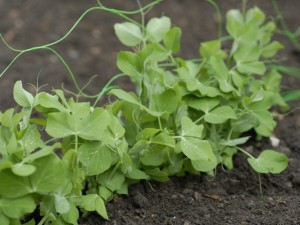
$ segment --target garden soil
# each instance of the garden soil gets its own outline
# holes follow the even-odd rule
[[[289,155],[289,165],[287,170],[279,175],[261,175],[263,197],[260,193],[258,175],[251,170],[244,155],[238,153],[234,159],[235,167],[232,171],[226,171],[219,167],[214,177],[204,175],[171,178],[169,182],[159,183],[152,181],[140,183],[131,187],[128,196],[116,196],[107,206],[110,221],[105,221],[94,213],[79,221],[81,225],[163,225],[192,225],[196,224],[213,225],[249,224],[254,225],[279,225],[300,224],[300,111],[296,110],[288,114],[275,110],[280,114],[274,135],[280,140],[280,144],[276,149]],[[63,36],[85,9],[95,5],[95,0],[76,1],[72,0],[53,0],[49,1],[29,0],[0,0],[0,32],[13,47],[23,49],[55,41]],[[102,11],[94,11],[85,18],[68,38],[54,48],[68,61],[81,87],[87,83],[93,75],[97,75],[86,89],[87,93],[96,94],[112,76],[118,73],[115,63],[117,51],[127,49],[120,44],[114,34],[113,24],[123,20],[116,16]],[[62,87],[72,92],[76,92],[72,81],[62,63],[48,51],[40,50],[20,57],[0,80],[0,111],[16,105],[12,96],[12,89],[15,81],[19,80],[32,85],[26,85],[27,89],[34,91],[38,88],[49,90]],[[171,17],[173,23],[183,29],[182,50],[180,56],[187,58],[198,57],[199,43],[217,38],[217,16],[206,0],[164,0],[161,4],[153,8],[145,17],[165,15]],[[287,23],[291,30],[295,30],[300,24],[300,0],[279,0],[280,6]],[[300,54],[296,53],[290,42],[282,37],[276,37],[286,46],[278,58],[283,64],[300,68]],[[254,138],[245,148],[256,156],[263,149],[273,148],[268,138],[257,142]],[[15,54],[0,43],[0,69],[3,70],[11,61]],[[120,9],[135,9],[137,5],[135,0],[102,1],[109,6]],[[271,20],[273,14],[271,0],[248,0],[248,7],[256,5],[264,10]],[[241,0],[217,0],[223,13],[232,8],[241,8]],[[289,76],[284,76],[282,90],[300,88],[300,80]],[[126,90],[133,90],[133,86],[128,79],[123,78],[114,83]],[[291,109],[300,105],[300,101],[291,103]],[[143,5],[148,1],[142,0]],[[139,15],[133,18],[139,19]]]

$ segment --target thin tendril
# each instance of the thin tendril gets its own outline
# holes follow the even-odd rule
[[[109,8],[103,5],[100,1],[101,0],[97,0],[98,5],[104,9],[108,11],[121,13],[123,14],[127,14],[130,15],[140,13],[142,11],[144,11],[148,9],[161,2],[163,1],[161,0],[156,0],[151,3],[150,3],[143,7],[138,9],[138,10],[127,11],[119,10],[111,8]]]
[[[56,51],[50,47],[59,43],[65,40],[73,31],[83,19],[86,15],[95,10],[102,10],[110,12],[119,16],[139,26],[139,27],[143,27],[143,26],[127,16],[126,15],[136,14],[148,9],[162,1],[163,0],[157,0],[137,10],[130,11],[126,11],[118,10],[106,7],[101,4],[100,0],[97,0],[99,6],[90,8],[85,11],[63,37],[55,41],[48,44],[36,46],[30,48],[24,49],[18,49],[13,47],[6,42],[2,34],[0,32],[0,37],[2,41],[6,46],[8,48],[13,51],[18,53],[9,64],[2,72],[0,75],[0,79],[4,74],[18,58],[22,55],[27,52],[36,51],[41,49],[45,49],[50,51],[56,55],[66,68],[76,88],[84,97],[91,98],[95,98],[100,99],[103,94],[108,90],[108,86],[97,95],[88,95],[82,92],[82,90],[79,86],[73,73],[70,67],[60,54]],[[111,79],[115,80],[116,78]],[[120,76],[115,76],[118,77]]]
[[[93,107],[95,107],[97,103],[105,93],[107,93],[110,89],[111,91],[111,87],[110,86],[112,82],[121,77],[123,77],[126,75],[122,73],[123,74],[118,74],[114,76],[114,77],[109,80],[100,93],[96,95],[97,99],[95,101],[93,105]]]
[[[217,3],[213,0],[207,0],[212,6],[216,12],[217,13],[218,27],[218,39],[221,39],[222,37],[223,30],[222,25],[222,15],[219,7]]]

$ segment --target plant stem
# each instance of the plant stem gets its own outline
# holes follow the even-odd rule
[[[245,154],[251,158],[255,159],[255,157],[253,156],[245,150],[239,147],[237,147],[237,149]]]
[[[78,135],[75,135],[75,150],[77,154],[78,148]]]
[[[300,51],[300,45],[297,40],[296,37],[296,35],[292,32],[291,32],[286,23],[284,17],[283,17],[281,12],[279,8],[279,6],[277,0],[272,0],[272,4],[277,17],[280,24],[283,30],[283,32],[278,32],[280,33],[288,38],[297,50],[298,51]]]
[[[262,183],[261,179],[261,175],[262,174],[258,173],[259,187],[261,197],[263,197]]]
[[[205,116],[206,114],[202,116],[195,121],[196,124],[200,122]]]
[[[218,39],[221,39],[222,37],[222,16],[219,6],[218,8],[218,4],[214,1],[216,0],[207,0],[213,7],[217,14],[218,30]]]

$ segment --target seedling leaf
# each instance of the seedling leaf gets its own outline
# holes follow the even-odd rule
[[[21,106],[27,108],[31,108],[34,104],[34,97],[29,92],[24,89],[22,85],[22,81],[17,81],[14,86],[14,90],[13,93],[15,101]]]
[[[205,115],[204,120],[209,123],[215,124],[219,124],[224,122],[228,120],[229,119],[235,119],[237,118],[235,113],[233,109],[231,107],[227,106],[221,106],[217,108],[216,108]]]
[[[98,174],[102,173],[110,167],[112,163],[112,158],[110,150],[107,146],[103,145],[100,143],[85,143],[79,147],[78,152],[78,159],[83,165],[86,171],[88,176],[98,175]]]
[[[141,30],[138,26],[130,22],[126,22],[122,23],[118,23],[114,25],[114,29],[117,36],[121,43],[127,46],[132,47],[137,45],[142,41],[143,37]]]
[[[275,174],[280,173],[285,170],[288,164],[288,158],[282,153],[277,152],[273,150],[264,150],[259,156],[258,158],[248,158],[248,161],[251,166],[256,172],[261,173],[273,173]]]
[[[160,18],[154,18],[150,19],[146,26],[147,34],[149,40],[156,43],[160,42],[166,34],[171,28],[171,22],[170,18],[164,16]]]

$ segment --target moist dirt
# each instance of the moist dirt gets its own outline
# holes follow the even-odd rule
[[[128,196],[116,196],[106,205],[110,219],[107,222],[94,213],[80,220],[80,225],[140,225],[177,224],[187,225],[202,224],[207,225],[224,224],[279,225],[300,224],[300,110],[288,114],[275,110],[281,115],[274,133],[281,143],[276,149],[288,155],[289,159],[288,169],[280,175],[261,175],[263,197],[261,196],[258,175],[249,167],[245,155],[237,154],[234,159],[235,167],[232,171],[226,171],[219,167],[214,177],[203,175],[196,176],[174,177],[164,184],[152,181],[139,183],[131,187]],[[87,93],[96,94],[112,76],[118,73],[115,63],[117,51],[127,49],[120,44],[114,34],[113,24],[124,20],[106,12],[96,11],[87,16],[67,39],[54,47],[70,65],[80,85],[86,84],[94,75],[98,75],[86,89]],[[95,1],[90,0],[84,1],[62,0],[45,1],[31,0],[24,1],[14,0],[0,0],[0,31],[13,47],[23,49],[55,41],[64,35],[85,9],[95,5]],[[72,92],[76,92],[72,80],[60,61],[50,53],[43,50],[34,52],[20,57],[0,80],[0,111],[16,105],[12,96],[12,89],[15,81],[20,80],[34,85],[25,85],[30,91],[47,84],[42,90],[63,87]],[[146,17],[165,15],[171,17],[173,23],[183,29],[182,50],[180,56],[187,58],[198,57],[199,43],[217,38],[217,17],[212,8],[205,0],[164,0],[161,4],[155,7]],[[279,1],[282,12],[289,27],[294,31],[300,24],[300,0]],[[295,50],[289,41],[282,37],[276,36],[285,46],[278,59],[282,64],[300,68],[300,53],[295,54]],[[272,148],[269,139],[258,140],[254,137],[245,148],[254,155],[258,155],[261,150]],[[138,8],[135,0],[113,0],[102,2],[111,7],[125,10]],[[0,69],[3,70],[16,55],[0,43]],[[249,0],[249,7],[255,5],[263,9],[271,20],[274,14],[272,8],[271,1]],[[241,8],[241,0],[217,0],[223,13],[230,8]],[[289,76],[284,76],[282,90],[300,88],[300,80]],[[123,78],[114,83],[126,90],[132,90],[133,86],[128,79]],[[300,101],[291,103],[291,109],[300,105]]]

